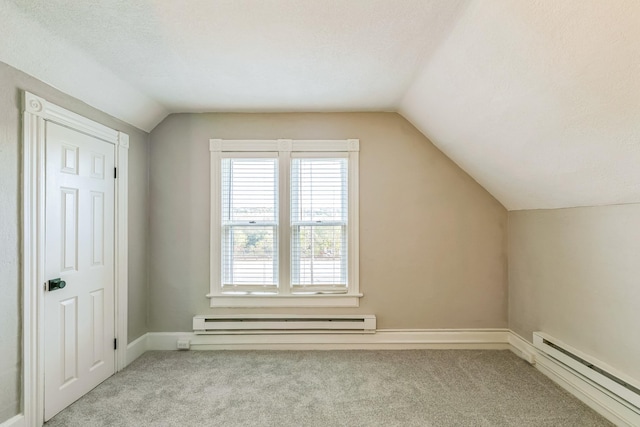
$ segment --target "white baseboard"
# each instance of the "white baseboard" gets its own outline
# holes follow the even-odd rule
[[[237,349],[264,350],[324,350],[347,349],[481,349],[503,350],[510,348],[508,341],[509,331],[505,329],[445,330],[379,330],[374,334],[346,334],[342,333],[326,334],[289,334],[233,335],[197,335],[191,332],[147,333],[147,350],[176,350],[177,339],[189,339],[192,350],[233,350]]]
[[[514,332],[510,332],[509,337],[509,343],[511,347],[511,351],[529,363],[535,366],[536,360],[536,351],[535,347],[520,336]]]
[[[132,342],[127,345],[126,356],[126,364],[127,366],[143,354],[148,350],[148,334],[144,334]]]
[[[19,414],[1,423],[0,422],[0,427],[25,427],[25,419],[23,414]]]
[[[539,351],[530,343],[511,331],[509,338],[511,349],[514,353],[533,364],[541,372],[584,403],[610,421],[618,426],[640,426],[640,408],[636,408],[611,393],[591,380],[549,356]]]

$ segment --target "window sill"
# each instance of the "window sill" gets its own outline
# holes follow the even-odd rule
[[[359,299],[364,295],[360,294],[322,294],[310,296],[308,295],[263,295],[259,296],[251,295],[214,295],[210,294],[206,296],[210,299],[210,307],[215,307],[220,308],[225,307],[229,308],[246,307],[350,307],[359,307]]]

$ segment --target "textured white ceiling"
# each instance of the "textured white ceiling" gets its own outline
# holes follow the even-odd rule
[[[21,11],[8,0],[0,0],[0,60],[37,78],[95,107],[144,130],[150,130],[164,117],[168,114],[166,109],[151,97],[143,93],[134,84],[124,81],[117,73],[104,67],[93,53],[84,52],[58,35],[47,30]],[[63,9],[57,13],[64,13]]]
[[[108,0],[98,2],[75,0],[0,0],[0,59],[102,110],[148,131],[170,112],[207,111],[399,111],[509,209],[546,208],[640,202],[640,1],[636,0]]]
[[[640,0],[556,0],[534,1],[492,0],[472,2],[447,38],[424,66],[402,102],[400,112],[429,137],[450,157],[487,189],[510,210],[565,207],[640,202]]]
[[[122,80],[148,94],[171,111],[336,111],[395,110],[420,65],[446,33],[465,3],[461,0],[450,1],[434,0],[304,0],[188,0],[114,0],[95,2],[72,0],[10,0],[22,11],[44,28],[91,56],[118,75]]]

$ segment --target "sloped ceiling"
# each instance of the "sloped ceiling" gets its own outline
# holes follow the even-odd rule
[[[0,3],[0,59],[104,111],[148,131],[171,112],[214,111],[399,111],[509,209],[551,208],[640,202],[640,2],[636,0],[238,0],[111,0],[96,2],[73,0],[5,0]]]
[[[470,3],[452,31],[426,63],[401,103],[400,112],[433,141],[437,146],[488,190],[510,210],[583,206],[640,202],[640,1],[598,0],[502,0],[478,0]]]
[[[171,112],[217,111],[250,112],[303,111],[396,111],[400,101],[424,60],[445,36],[466,4],[463,0],[207,0],[117,0],[95,1],[69,0],[2,0],[11,3],[18,12],[64,43],[98,62],[128,85],[134,87]],[[149,129],[147,122],[138,120],[136,109],[126,117]],[[105,92],[111,92],[113,84],[102,83]],[[30,51],[22,50],[22,55],[31,55]],[[84,71],[86,64],[80,64],[79,69]],[[164,117],[158,114],[156,123]]]
[[[117,72],[104,66],[92,52],[85,52],[56,33],[46,29],[31,17],[20,10],[9,0],[0,0],[0,60],[57,88],[62,91],[83,101],[90,105],[144,130],[150,130],[168,113],[165,107],[131,83],[122,79]],[[57,13],[65,13],[62,7]]]

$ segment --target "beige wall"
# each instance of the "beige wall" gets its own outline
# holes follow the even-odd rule
[[[640,381],[640,254],[640,204],[578,208],[543,211],[518,211],[509,213],[509,323],[511,329],[531,342],[533,331],[543,331],[635,378]]]
[[[148,267],[149,197],[149,135],[136,129],[138,135],[136,144],[130,144],[129,152],[128,219],[128,236],[129,240],[128,251],[128,343],[133,341],[147,332],[148,284]]]
[[[127,132],[130,136],[130,168],[129,219],[130,233],[129,296],[130,340],[146,332],[146,245],[148,200],[147,158],[148,134],[110,117],[5,64],[0,62],[0,278],[0,367],[0,423],[20,412],[21,288],[21,257],[20,253],[21,215],[21,90],[28,90],[72,111],[76,112],[113,128]]]
[[[213,312],[205,295],[209,290],[209,138],[238,139],[333,139],[360,138],[360,271],[361,289],[365,296],[358,309],[339,309],[273,310],[279,312],[370,313],[377,314],[380,328],[502,328],[507,326],[506,235],[507,213],[503,206],[438,150],[406,120],[394,113],[277,114],[172,114],[152,131],[150,151],[150,288],[149,325],[151,331],[191,331],[193,315]],[[263,309],[227,309],[215,313],[267,312]]]

